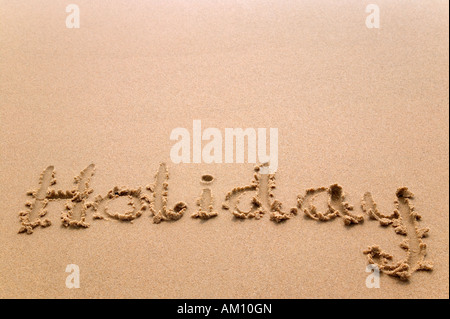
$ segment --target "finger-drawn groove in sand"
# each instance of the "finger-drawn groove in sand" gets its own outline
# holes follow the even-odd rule
[[[192,214],[191,217],[193,218],[197,218],[206,220],[217,216],[218,215],[217,211],[214,211],[214,204],[215,200],[213,195],[211,189],[207,188],[203,189],[201,194],[199,198],[197,198],[196,203],[198,207],[197,211]]]
[[[168,209],[168,188],[169,172],[166,163],[161,163],[155,175],[155,182],[147,186],[146,189],[151,191],[153,195],[152,200],[145,196],[144,199],[149,205],[150,211],[153,217],[153,223],[159,223],[162,221],[177,220],[181,218],[187,209],[187,204],[184,202],[180,202],[176,203],[173,209]]]
[[[214,180],[214,176],[210,174],[205,174],[203,175],[202,175],[201,179],[201,183],[204,184],[211,184]]]
[[[359,224],[364,221],[364,217],[353,214],[354,207],[345,200],[345,195],[341,186],[337,184],[334,184],[329,187],[312,188],[307,190],[304,196],[297,196],[297,202],[298,208],[303,211],[305,215],[314,220],[321,221],[329,221],[339,217],[343,219],[345,225]],[[316,197],[322,193],[328,193],[327,210],[324,212],[320,212],[314,204]]]
[[[169,173],[166,163],[161,163],[155,175],[153,184],[146,186],[145,190],[150,191],[151,196],[141,188],[131,188],[124,186],[120,187],[116,186],[108,192],[106,196],[96,195],[94,202],[87,205],[94,210],[93,218],[107,220],[112,219],[131,222],[140,217],[147,209],[151,213],[154,223],[160,223],[161,221],[176,220],[182,217],[184,213],[187,209],[187,205],[183,202],[178,202],[173,209],[168,209],[168,185]],[[117,199],[125,195],[129,199],[127,204],[131,208],[127,211],[122,213],[116,212],[111,212],[108,203],[113,200]],[[101,212],[105,213],[102,216]]]
[[[197,218],[205,220],[215,217],[218,215],[217,211],[214,211],[214,207],[215,199],[210,188],[204,188],[200,196],[196,201],[196,204],[198,208],[196,212],[191,215],[192,218]],[[201,184],[211,184],[214,180],[213,175],[207,174],[201,176]]]
[[[376,204],[369,192],[364,195],[361,201],[361,206],[364,212],[368,214],[371,219],[376,220],[384,227],[392,226],[396,234],[407,237],[400,243],[400,247],[405,250],[406,254],[405,258],[397,262],[392,262],[394,256],[384,251],[377,245],[370,246],[364,252],[367,256],[369,264],[376,264],[382,272],[388,275],[396,277],[402,280],[408,280],[415,271],[431,271],[433,268],[433,263],[425,259],[427,247],[423,240],[428,234],[430,228],[421,228],[419,222],[422,217],[416,211],[411,201],[414,197],[413,193],[409,191],[407,187],[402,187],[397,190],[396,194],[395,209],[393,213],[389,215],[385,215],[379,212]]]
[[[65,227],[82,227],[86,228],[90,226],[86,221],[86,211],[88,207],[85,201],[93,191],[89,186],[91,179],[94,174],[96,165],[92,164],[80,172],[80,174],[74,178],[74,183],[75,187],[74,192],[72,197],[66,201],[65,207],[66,211],[62,213],[61,217],[62,223]],[[79,220],[75,219],[75,216],[79,216]]]
[[[41,174],[39,180],[39,188],[36,190],[31,190],[27,192],[27,196],[33,197],[34,201],[30,200],[26,202],[25,206],[27,207],[27,210],[19,212],[19,218],[21,222],[21,227],[18,232],[23,233],[32,234],[35,227],[39,226],[43,227],[47,227],[51,225],[51,221],[48,219],[40,219],[47,215],[47,207],[49,199],[47,197],[47,191],[50,186],[56,183],[55,176],[54,167],[49,165]],[[30,220],[36,218],[33,222]]]
[[[110,218],[122,221],[127,221],[131,222],[142,215],[148,206],[144,201],[141,194],[143,189],[139,188],[135,189],[124,187],[115,187],[108,192],[105,197],[100,195],[96,196],[94,202],[89,204],[88,206],[94,209],[93,219],[100,219],[109,220]],[[109,206],[108,208],[108,203],[121,197],[127,197],[128,200],[127,205],[131,208],[124,213],[116,212],[111,212]],[[100,211],[103,211],[107,217],[100,214]],[[136,208],[139,206],[139,209]]]
[[[41,174],[39,180],[39,189],[28,191],[26,194],[34,199],[26,202],[27,210],[19,213],[19,218],[21,222],[21,226],[19,233],[33,234],[33,229],[38,226],[47,227],[51,225],[50,219],[42,219],[48,213],[46,208],[49,202],[66,199],[65,209],[61,216],[63,226],[82,227],[86,228],[90,226],[86,221],[86,211],[87,207],[85,201],[86,199],[93,190],[89,188],[89,182],[95,170],[95,165],[91,164],[82,171],[79,176],[74,177],[74,188],[71,190],[57,190],[50,188],[56,184],[56,174],[53,166],[47,167]],[[77,212],[81,219],[75,221],[74,217]]]
[[[253,178],[250,184],[240,187],[236,187],[226,194],[222,208],[227,210],[231,209],[232,213],[236,218],[245,219],[253,218],[260,219],[268,210],[270,213],[270,220],[280,222],[291,218],[297,214],[297,209],[293,208],[288,212],[284,212],[282,209],[282,204],[279,200],[275,199],[275,194],[274,192],[276,188],[275,174],[261,174],[261,168],[269,165],[265,163],[255,166]],[[246,192],[252,192],[256,195],[252,196],[250,208],[246,211],[240,208],[240,201]]]

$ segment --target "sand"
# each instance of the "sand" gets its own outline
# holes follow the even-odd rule
[[[190,1],[77,1],[81,14],[79,30],[65,28],[66,7],[71,1],[0,1],[0,193],[0,298],[449,298],[449,160],[448,1]],[[278,128],[279,160],[277,173],[261,176],[252,164],[172,164],[170,132],[179,126],[192,131],[193,120],[201,120],[204,128]],[[380,5],[381,29],[367,29],[365,8],[370,2]],[[367,263],[377,263],[381,269],[380,288],[366,288]],[[66,266],[72,264],[80,266],[80,289],[66,288]]]

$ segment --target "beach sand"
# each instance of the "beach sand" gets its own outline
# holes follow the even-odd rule
[[[75,1],[80,8],[80,29],[66,29],[66,6],[74,1],[0,1],[0,12],[0,298],[435,298],[449,298],[449,78],[448,1],[191,1]],[[274,193],[286,211],[297,205],[297,197],[309,189],[341,184],[356,215],[365,216],[365,222],[347,227],[341,217],[324,223],[306,217],[303,211],[281,223],[271,221],[268,212],[260,219],[236,219],[230,210],[221,209],[226,193],[235,187],[248,185],[252,181],[254,164],[172,164],[170,132],[179,126],[191,131],[193,120],[201,119],[203,128],[279,128],[279,162]],[[92,208],[85,213],[89,228],[64,227],[60,221],[65,201],[49,202],[47,217],[53,224],[49,227],[36,227],[32,235],[18,233],[21,226],[18,213],[26,209],[27,191],[38,187],[40,173],[52,164],[56,172],[56,189],[73,189],[73,178],[91,164],[95,164],[88,201],[99,195],[105,196],[114,186],[136,188],[151,184],[161,161],[166,163],[170,173],[168,207],[182,200],[189,207],[180,220],[155,223],[148,209],[135,221],[93,220]],[[405,186],[416,195],[412,203],[422,216],[420,227],[430,227],[429,236],[423,239],[434,270],[414,272],[408,282],[382,273],[379,290],[366,288],[368,258],[362,251],[375,244],[399,261],[407,256],[400,245],[404,237],[370,219],[360,208],[362,196],[369,191],[385,215],[394,212],[397,188]],[[197,211],[196,200],[209,187],[217,216],[206,220],[190,218]],[[365,6],[373,2],[380,7],[381,28],[367,29]],[[80,267],[80,289],[68,289],[65,285],[69,263]],[[126,199],[111,203],[111,209],[126,212]],[[207,185],[201,183],[202,174],[212,174],[214,181]],[[318,209],[326,208],[326,195],[318,198]],[[249,207],[247,196],[242,197],[242,208]]]

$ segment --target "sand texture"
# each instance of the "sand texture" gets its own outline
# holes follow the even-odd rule
[[[449,26],[448,1],[331,0],[279,1],[85,1],[0,1],[0,298],[443,298],[449,298]],[[193,120],[200,120],[203,128],[278,128],[278,171],[270,174],[261,173],[265,163],[172,163],[170,132],[179,127],[193,131]],[[365,7],[372,2],[380,6],[381,28],[367,29]],[[66,29],[66,6],[72,2],[80,6],[80,29]],[[68,289],[65,285],[69,263],[80,266],[80,289]],[[367,264],[375,264],[381,270],[380,288],[366,288]]]

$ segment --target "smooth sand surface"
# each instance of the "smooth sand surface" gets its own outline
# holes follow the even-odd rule
[[[76,298],[83,297],[208,298],[449,298],[449,78],[448,1],[374,1],[381,9],[381,29],[367,29],[365,23],[367,1],[113,1],[0,1],[0,297]],[[379,290],[365,287],[367,258],[362,251],[376,243],[400,261],[406,254],[399,246],[403,237],[367,218],[363,224],[346,227],[341,218],[324,223],[305,218],[303,213],[283,223],[270,222],[268,214],[259,220],[238,220],[220,206],[228,190],[251,183],[253,164],[173,164],[170,160],[170,132],[178,126],[191,130],[193,119],[201,119],[203,128],[274,127],[279,129],[279,162],[276,195],[286,209],[296,205],[296,198],[309,188],[341,184],[357,214],[363,214],[359,199],[369,190],[384,213],[393,212],[396,188],[406,185],[416,196],[413,203],[423,218],[421,225],[430,228],[427,259],[434,262],[433,272],[415,272],[407,283],[383,274]],[[148,211],[132,223],[92,219],[92,211],[87,212],[88,229],[63,228],[60,218],[65,202],[50,202],[48,216],[53,226],[35,229],[33,235],[19,234],[19,212],[25,209],[26,192],[37,187],[40,173],[49,165],[55,166],[58,189],[71,189],[74,177],[92,162],[96,166],[90,199],[117,186],[139,187],[151,183],[160,162],[169,163],[169,206],[184,200],[189,209],[179,221],[154,224]],[[210,173],[216,178],[211,187],[218,216],[205,221],[190,218],[197,208],[195,201],[202,192],[201,175]],[[66,29],[66,4],[77,2],[81,11],[81,28]],[[67,264],[77,264],[81,270],[80,289],[66,289]],[[126,200],[115,208],[127,210]]]

